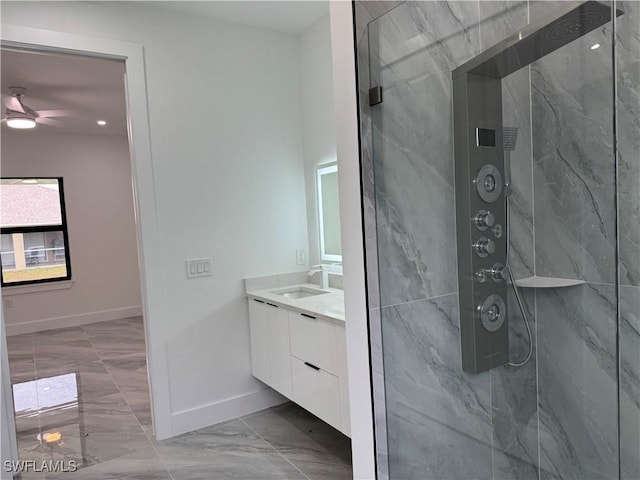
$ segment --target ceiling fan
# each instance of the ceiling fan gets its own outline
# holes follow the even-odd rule
[[[63,110],[40,110],[36,111],[24,104],[24,98],[28,89],[21,87],[14,86],[9,88],[10,96],[3,95],[3,102],[5,109],[5,116],[1,119],[6,123],[8,127],[20,129],[30,129],[36,127],[37,124],[44,124],[55,125],[60,123],[51,117],[67,116],[69,113]]]

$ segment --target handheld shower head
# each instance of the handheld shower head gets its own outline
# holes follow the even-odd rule
[[[516,147],[518,128],[516,127],[503,127],[503,147],[504,151],[514,151]]]
[[[503,140],[504,160],[505,194],[507,197],[510,193],[511,176],[510,159],[510,152],[514,151],[516,147],[518,128],[516,127],[503,127]]]

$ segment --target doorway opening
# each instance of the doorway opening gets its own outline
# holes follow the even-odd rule
[[[3,303],[19,460],[41,466],[50,460],[68,471],[113,459],[150,444],[153,433],[139,265],[125,86],[125,66],[124,61],[20,49],[2,48],[2,100],[4,117],[28,117],[36,123],[33,129],[16,129],[3,122],[1,201]]]

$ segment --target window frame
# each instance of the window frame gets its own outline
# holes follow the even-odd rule
[[[338,174],[338,166],[337,161],[332,161],[332,162],[320,164],[316,166],[316,192],[317,214],[318,227],[319,245],[320,260],[325,261],[342,263],[343,259],[342,252],[342,245],[340,254],[334,254],[326,253],[325,243],[325,218],[323,204],[322,179],[324,175],[335,173]],[[339,221],[339,216],[337,220]]]
[[[4,281],[3,271],[1,261],[0,264],[0,286],[3,288],[8,288],[16,286],[34,285],[61,282],[69,282],[72,278],[68,230],[64,192],[64,186],[63,177],[32,176],[12,177],[1,176],[0,180],[27,180],[31,179],[40,180],[57,180],[60,203],[61,215],[61,225],[50,225],[19,227],[0,227],[0,234],[26,233],[41,232],[62,231],[63,238],[65,249],[65,257],[66,275],[63,277],[47,278],[34,280],[28,280],[8,283]]]

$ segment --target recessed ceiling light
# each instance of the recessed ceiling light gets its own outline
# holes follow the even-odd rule
[[[26,184],[37,184],[38,182],[38,180],[34,179],[25,179],[21,181],[21,183]]]
[[[595,50],[600,47],[600,44],[597,43],[595,44],[590,47],[592,49],[590,50]]]
[[[101,126],[105,126],[107,122],[103,120],[99,120],[98,119],[97,124]]]

